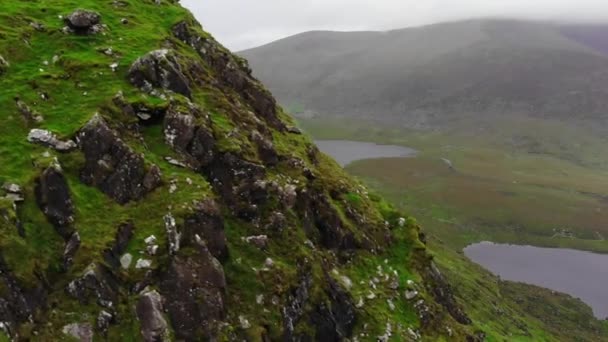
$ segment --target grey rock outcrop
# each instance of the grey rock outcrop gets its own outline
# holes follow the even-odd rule
[[[85,271],[83,275],[69,283],[66,289],[66,293],[83,304],[87,304],[93,300],[100,306],[104,308],[111,309],[115,304],[117,299],[119,284],[117,279],[107,267],[101,264],[91,264]]]
[[[80,342],[93,342],[93,327],[88,323],[73,323],[63,327],[62,332],[66,335],[68,335]]]
[[[81,244],[81,239],[79,233],[75,232],[67,242],[64,249],[63,258],[63,266],[64,270],[68,270],[71,265],[76,254]]]
[[[190,252],[188,256],[177,255],[172,259],[168,268],[164,275],[160,286],[162,295],[166,300],[166,307],[175,333],[175,337],[179,340],[193,341],[202,336],[202,340],[215,340],[219,323],[226,315],[225,303],[226,281],[223,269],[219,261],[213,257],[204,244],[195,245],[195,253]],[[202,335],[197,334],[202,331]]]
[[[69,15],[65,18],[65,22],[68,28],[72,31],[79,34],[92,34],[100,32],[102,30],[102,26],[100,25],[101,17],[99,13],[93,11],[81,9],[78,9]]]
[[[136,307],[136,313],[141,325],[141,334],[144,341],[149,342],[162,342],[169,341],[169,332],[167,323],[163,315],[163,301],[161,295],[155,291],[149,291],[142,294],[140,297]]]
[[[111,247],[104,251],[104,259],[106,263],[116,269],[117,268],[121,267],[122,263],[121,260],[134,233],[135,227],[130,223],[122,223],[118,228],[116,233],[114,242]]]
[[[160,170],[154,166],[146,167],[143,157],[129,148],[105,122],[99,115],[95,115],[82,129],[78,135],[78,143],[85,156],[85,165],[81,172],[81,178],[84,183],[96,187],[120,204],[125,204],[142,198],[161,184]]]
[[[253,78],[251,69],[247,64],[246,60],[238,58],[223,50],[212,39],[198,35],[195,30],[192,30],[187,22],[181,22],[173,27],[173,35],[196,50],[202,59],[206,61],[214,70],[217,74],[222,86],[232,89],[240,94],[259,117],[263,119],[271,126],[281,131],[286,131],[287,127],[279,118],[276,101],[272,96],[258,81]]]
[[[153,92],[155,88],[169,90],[187,97],[191,97],[191,90],[189,80],[184,74],[175,53],[167,49],[161,49],[152,51],[136,60],[131,67],[128,76],[131,83],[147,92]]]
[[[78,148],[75,142],[71,140],[63,141],[57,138],[55,134],[47,130],[37,129],[32,129],[29,133],[27,139],[30,143],[39,144],[48,147],[52,148],[60,152],[68,152]]]
[[[224,223],[219,205],[214,201],[209,199],[196,204],[194,213],[186,217],[184,223],[184,235],[186,241],[191,244],[196,243],[196,236],[198,235],[205,242],[206,246],[211,254],[220,261],[224,261],[228,258],[229,254],[226,237],[224,229]]]
[[[71,238],[74,231],[71,225],[74,220],[74,208],[68,183],[59,166],[51,166],[42,172],[40,176],[36,181],[35,192],[37,204],[46,216],[48,220],[54,227],[58,234],[62,236],[67,241]]]

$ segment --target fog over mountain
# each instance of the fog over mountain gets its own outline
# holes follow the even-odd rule
[[[582,22],[608,22],[608,2],[601,0],[539,0],[535,1],[519,0],[465,0],[461,1],[445,0],[298,0],[291,1],[277,0],[252,1],[248,0],[205,0],[184,0],[181,2],[206,24],[206,28],[231,49],[238,50],[249,48],[305,31],[318,30],[337,30],[342,31],[365,30],[385,30],[423,25],[447,21],[486,17],[503,17],[536,20],[552,20]]]
[[[469,20],[384,32],[357,32],[345,33],[321,31],[304,33],[241,53],[251,62],[255,74],[262,79],[290,111],[311,113],[321,116],[345,117],[386,121],[413,127],[429,127],[446,126],[467,116],[474,120],[515,115],[582,122],[604,123],[608,99],[608,25],[563,24],[510,20]]]

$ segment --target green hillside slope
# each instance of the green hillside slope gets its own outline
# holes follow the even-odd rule
[[[176,1],[158,0],[91,1],[1,1],[0,6],[0,173],[0,309],[1,339],[44,341],[64,340],[153,341],[185,340],[253,341],[428,340],[478,340],[481,335],[456,301],[451,288],[432,261],[414,220],[403,216],[348,176],[336,163],[319,152],[307,136],[302,135],[264,87],[252,75],[247,63],[218,44]]]

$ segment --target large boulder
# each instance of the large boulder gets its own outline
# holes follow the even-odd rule
[[[165,141],[178,152],[188,158],[188,162],[197,169],[204,167],[210,164],[217,155],[216,148],[216,141],[210,128],[211,124],[208,120],[204,120],[203,115],[193,108],[190,113],[183,113],[170,109],[165,117],[164,128]],[[202,122],[206,123],[203,125],[199,124]]]
[[[156,166],[146,167],[143,157],[129,148],[105,122],[99,115],[95,115],[82,129],[78,135],[78,143],[85,156],[85,165],[81,173],[81,178],[84,183],[96,187],[120,204],[125,204],[131,201],[138,200],[162,184],[160,170]]]
[[[99,306],[110,309],[116,305],[118,296],[119,284],[114,274],[108,268],[101,264],[94,263],[87,268],[82,276],[70,282],[66,288],[66,293],[83,304],[89,304],[93,299]]]
[[[191,92],[190,83],[184,73],[175,53],[167,49],[162,49],[149,52],[136,60],[130,68],[128,76],[131,83],[147,92],[153,92],[155,88],[169,90],[187,97],[191,97]]]
[[[136,307],[136,313],[141,325],[141,334],[144,341],[149,342],[159,342],[170,341],[170,337],[167,323],[163,315],[163,303],[161,295],[155,291],[147,291],[141,295]]]
[[[186,256],[178,255],[171,260],[168,269],[164,273],[160,286],[161,292],[166,300],[166,308],[170,317],[176,339],[188,341],[203,340],[215,340],[219,323],[225,318],[226,312],[225,303],[226,281],[223,269],[219,261],[213,257],[200,239],[198,244]]]
[[[229,255],[222,214],[218,205],[215,201],[208,199],[197,204],[195,212],[184,219],[184,228],[185,240],[191,243],[196,243],[196,237],[197,235],[204,240],[210,252],[213,256],[221,261],[226,260]]]
[[[37,204],[46,216],[48,220],[55,228],[58,233],[67,241],[71,238],[74,232],[71,225],[74,220],[74,208],[70,193],[68,183],[59,166],[53,165],[43,171],[41,175],[36,179],[35,192]]]
[[[101,22],[101,15],[98,13],[90,10],[78,9],[69,15],[65,18],[65,22],[70,30],[80,34],[91,34],[99,32],[101,29],[100,20]]]

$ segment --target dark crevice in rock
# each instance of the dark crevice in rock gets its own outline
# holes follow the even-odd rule
[[[321,302],[311,314],[311,321],[316,330],[316,337],[328,342],[333,341],[338,342],[350,338],[357,319],[355,306],[349,293],[342,288],[337,282],[326,273],[325,278],[327,285],[325,292],[329,300],[328,302]]]
[[[17,326],[22,323],[32,320],[36,310],[45,308],[49,289],[47,281],[37,271],[35,274],[39,281],[35,287],[31,289],[26,289],[21,286],[5,261],[3,256],[0,252],[0,285],[4,290],[0,298],[0,322],[3,322],[9,335],[16,339]]]
[[[67,271],[73,263],[73,260],[81,244],[81,239],[79,233],[75,232],[66,243],[64,250],[63,257],[63,267],[64,271]]]
[[[425,278],[425,282],[429,288],[429,291],[438,303],[444,307],[455,320],[461,324],[469,325],[473,322],[471,320],[457,302],[451,286],[437,267],[432,261],[423,274]]]
[[[310,289],[312,285],[312,275],[309,270],[301,276],[298,285],[292,289],[288,297],[285,305],[282,309],[283,323],[283,332],[282,341],[287,342],[298,340],[295,330],[305,312],[305,306],[309,299],[310,295]]]
[[[124,223],[119,226],[115,236],[115,240],[111,248],[107,249],[104,253],[104,259],[108,265],[116,269],[120,267],[120,258],[125,252],[130,241],[133,236],[135,228],[132,223]]]
[[[103,192],[120,204],[125,204],[131,201],[139,200],[162,184],[160,169],[156,165],[146,168],[143,157],[130,149],[105,122],[99,115],[95,115],[82,129],[78,135],[78,143],[85,157],[85,165],[81,173],[81,179],[85,184],[98,187]]]
[[[68,183],[59,166],[51,166],[43,171],[39,178],[36,179],[35,190],[36,200],[39,207],[60,236],[67,242],[72,237],[74,230],[71,226],[74,220],[74,208],[71,197]]]

